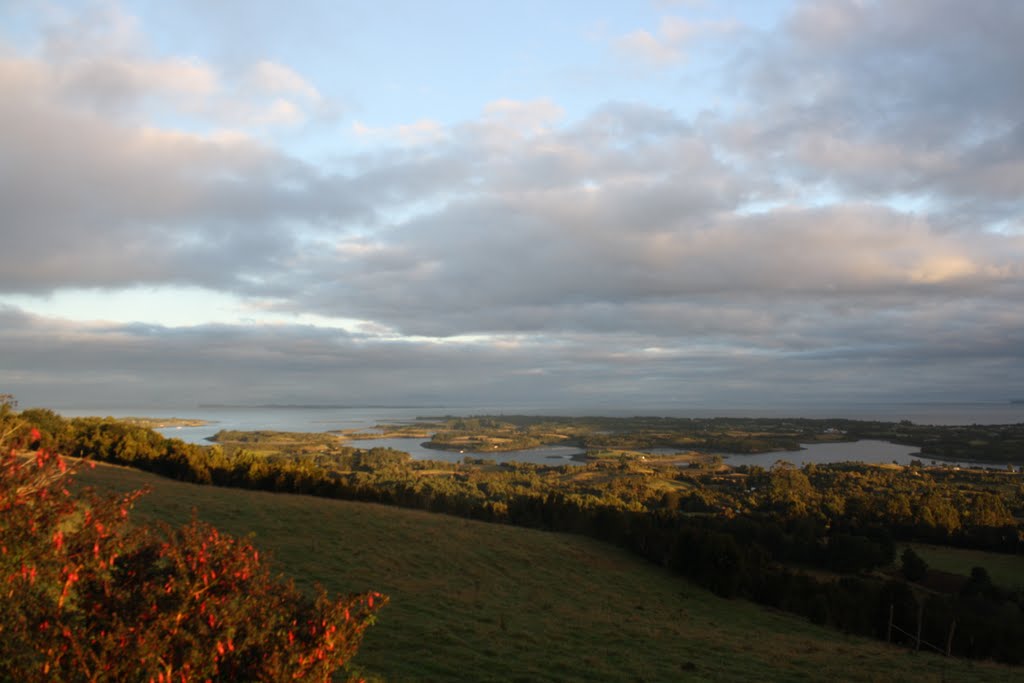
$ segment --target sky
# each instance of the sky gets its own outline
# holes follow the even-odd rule
[[[1,0],[0,5],[0,393],[12,393],[25,405],[86,408],[288,403],[669,409],[909,401],[1005,401],[1024,398],[1024,3],[1011,0],[620,1],[307,0],[286,4],[258,0]]]

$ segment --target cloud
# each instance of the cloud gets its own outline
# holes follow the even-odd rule
[[[315,169],[244,137],[226,139],[135,128],[72,112],[48,98],[44,77],[31,117],[19,102],[10,102],[9,149],[25,162],[5,197],[16,239],[3,264],[6,288],[31,292],[59,286],[114,287],[140,283],[193,285],[276,299],[279,310],[368,320],[401,333],[443,336],[597,329],[623,331],[637,326],[664,334],[687,334],[686,324],[670,324],[642,312],[703,305],[720,312],[729,297],[748,297],[768,303],[783,295],[804,305],[815,297],[884,299],[895,294],[928,298],[1000,287],[1017,294],[1024,251],[1019,236],[1000,234],[967,237],[943,233],[925,218],[870,204],[837,204],[829,208],[779,207],[760,212],[738,212],[747,202],[775,192],[775,186],[723,155],[707,131],[662,109],[613,103],[578,122],[563,123],[561,109],[549,102],[500,101],[487,106],[477,120],[444,130],[405,152],[393,149],[352,159],[345,176]],[[866,175],[884,162],[837,153],[831,170],[848,178],[854,166]]]
[[[946,391],[987,400],[1005,391],[1005,374],[1021,362],[1022,337],[1001,340],[978,328],[978,342],[965,349],[957,335],[948,332],[929,342],[890,325],[873,346],[836,346],[829,353],[707,343],[659,345],[641,334],[571,334],[556,343],[537,337],[508,338],[508,344],[489,340],[440,343],[433,341],[378,341],[334,330],[304,326],[259,327],[215,325],[170,329],[157,326],[68,323],[0,308],[0,342],[7,351],[0,361],[5,390],[14,392],[24,404],[64,407],[186,406],[205,402],[313,402],[368,404],[401,401],[438,405],[473,405],[503,408],[560,409],[572,412],[638,406],[646,407],[752,405],[760,387],[771,386],[775,405],[799,402],[812,394],[816,401],[841,402],[851,396],[887,396],[896,391],[922,398],[941,398]],[[926,371],[937,364],[949,367],[941,375]],[[968,317],[985,321],[987,312]],[[933,312],[918,312],[925,319]]]
[[[172,59],[160,61],[133,61],[109,58],[83,60],[63,65],[57,77],[58,87],[64,95],[74,101],[84,103],[97,111],[114,113],[138,105],[145,97],[162,96],[179,100],[186,106],[214,94],[219,88],[218,77],[210,68],[191,59]]]
[[[218,74],[210,67],[191,57],[158,58],[147,54],[145,37],[136,19],[112,4],[95,4],[77,15],[64,16],[51,22],[46,28],[39,58],[31,60],[31,64],[54,96],[66,99],[79,106],[106,115],[118,114],[134,110],[150,98],[163,98],[166,102],[182,106],[192,105],[216,93],[221,87]]]
[[[1017,37],[1024,28],[1024,8],[1014,4],[984,2],[968,7],[959,2],[913,0],[895,5],[841,0],[825,3],[801,2],[780,30],[744,54],[732,76],[741,84],[745,105],[737,118],[726,123],[722,136],[739,155],[770,162],[764,172],[785,174],[798,183],[826,183],[833,191],[878,198],[899,194],[931,199],[936,211],[983,205],[1003,216],[1020,213],[1022,189],[1020,116],[1024,95],[1016,85],[1024,48]],[[974,221],[974,229],[985,229],[986,220]]]
[[[637,224],[626,232],[618,220],[629,191],[604,190],[600,199],[587,197],[587,190],[544,193],[541,197],[448,207],[440,213],[405,224],[368,250],[339,252],[338,267],[349,275],[325,290],[308,289],[312,299],[292,298],[292,305],[380,320],[409,333],[436,335],[517,331],[557,331],[586,328],[662,330],[663,335],[686,334],[693,306],[706,306],[711,317],[729,309],[730,299],[757,301],[764,312],[812,306],[816,300],[874,302],[882,316],[892,299],[939,300],[949,296],[1003,298],[1006,305],[1022,293],[1024,245],[1019,238],[991,234],[980,238],[936,233],[925,223],[893,212],[852,206],[717,219],[697,211],[691,221],[679,220],[682,207],[667,183],[659,196],[645,188],[638,203],[648,211],[644,225],[639,209],[625,209]],[[666,319],[638,315],[647,306],[660,306]]]
[[[317,89],[296,72],[285,65],[266,60],[261,60],[251,68],[248,78],[252,88],[274,95],[284,94],[297,96],[306,100],[316,102],[322,99]]]
[[[258,60],[237,74],[228,73],[194,56],[163,56],[155,53],[137,20],[114,4],[96,3],[78,14],[56,13],[45,28],[37,56],[27,60],[38,70],[53,94],[81,110],[129,121],[144,121],[156,112],[173,111],[179,118],[187,117],[192,125],[217,128],[264,129],[279,126],[293,127],[311,120],[333,117],[339,108],[290,66],[269,60]]]
[[[0,341],[13,353],[0,360],[0,373],[5,377],[5,389],[15,391],[26,405],[58,381],[69,389],[54,402],[60,405],[91,404],[97,396],[151,405],[167,404],[168,397],[202,397],[194,402],[272,402],[294,396],[303,401],[370,403],[387,401],[399,394],[409,401],[428,400],[435,403],[455,393],[481,398],[500,387],[518,392],[525,401],[532,378],[521,374],[519,365],[531,355],[531,363],[546,362],[544,349],[506,349],[488,344],[397,341],[384,342],[358,338],[339,331],[301,326],[248,327],[215,325],[174,329],[135,325],[74,324],[36,317],[10,309],[0,312]],[[481,370],[477,375],[458,372],[467,361]]]
[[[0,255],[2,288],[28,290],[73,284],[110,286],[153,279],[172,280],[185,276],[177,259],[185,251],[202,252],[211,241],[253,242],[254,233],[244,234],[232,225],[243,221],[247,213],[274,201],[258,195],[257,185],[270,190],[265,178],[273,164],[275,154],[248,139],[224,139],[122,125],[100,116],[63,107],[55,95],[47,72],[37,65],[5,63],[0,69],[0,92],[19,92],[20,98],[4,97],[0,103],[0,139],[5,150],[0,197],[5,209],[5,248]],[[197,221],[208,226],[201,244],[194,239]],[[249,188],[234,187],[228,178],[247,176]],[[269,231],[263,235],[270,243],[276,239]]]
[[[646,30],[636,30],[625,35],[616,40],[615,45],[618,50],[625,55],[658,66],[665,66],[681,61],[684,56],[680,46],[669,40],[657,37]]]
[[[79,45],[56,28],[39,54],[10,51],[0,55],[0,202],[3,206],[0,293],[46,293],[61,289],[117,290],[140,285],[206,288],[278,315],[352,321],[345,328],[298,325],[164,327],[62,322],[11,308],[0,311],[0,379],[21,391],[62,384],[79,399],[108,391],[155,401],[158,386],[177,396],[204,394],[204,400],[339,400],[339,391],[374,403],[411,395],[572,403],[603,395],[632,400],[737,400],[754,395],[1009,397],[1021,393],[1024,340],[1024,203],[1024,104],[1018,82],[1024,12],[1005,4],[908,1],[897,5],[838,1],[799,4],[775,33],[746,32],[729,67],[734,100],[694,119],[669,108],[613,99],[583,114],[549,98],[495,100],[452,124],[415,116],[395,127],[353,121],[350,132],[365,143],[353,152],[332,141],[327,162],[312,164],[274,144],[265,129],[308,122],[331,103],[314,84],[285,64],[264,59],[231,72],[193,57],[151,55],[136,25],[123,17],[113,23],[111,48],[93,31]],[[677,63],[697,41],[724,37],[727,26],[666,20],[655,31],[622,46],[661,64]]]
[[[4,207],[4,249],[0,251],[0,291],[43,291],[59,287],[118,287],[144,283],[200,284],[229,289],[256,276],[270,280],[292,254],[297,237],[285,224],[299,219],[310,225],[373,214],[368,205],[359,197],[296,160],[240,131],[189,132],[134,121],[137,114],[121,117],[107,115],[107,107],[170,91],[200,96],[220,87],[208,68],[178,60],[127,62],[114,69],[111,62],[90,62],[97,70],[112,68],[110,79],[84,75],[80,65],[55,65],[31,58],[0,57],[0,145],[5,150],[0,166],[0,200]],[[263,112],[265,124],[298,122],[304,115],[283,99]]]
[[[423,120],[408,124],[403,124],[391,127],[372,127],[355,120],[352,125],[352,131],[356,136],[370,141],[412,146],[440,142],[444,140],[448,134],[444,127],[440,123],[430,120]]]
[[[612,42],[614,50],[624,57],[649,66],[661,68],[675,65],[684,62],[686,58],[686,50],[692,42],[707,35],[728,34],[737,30],[738,25],[731,21],[690,21],[676,16],[665,16],[660,21],[657,30],[653,32],[643,29],[634,30],[619,37]]]

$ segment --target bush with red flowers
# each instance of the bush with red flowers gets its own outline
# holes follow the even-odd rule
[[[300,592],[293,583],[273,574],[255,547],[196,520],[182,527],[129,524],[129,511],[140,492],[117,497],[69,487],[74,470],[64,458],[39,447],[44,435],[22,424],[8,405],[0,405],[0,626],[0,680],[73,681],[128,680],[186,683],[207,680],[326,681],[347,666],[386,597],[374,592],[331,599],[321,590],[313,597]]]

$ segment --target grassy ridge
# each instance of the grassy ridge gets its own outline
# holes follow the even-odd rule
[[[273,552],[281,568],[304,583],[319,581],[334,593],[374,588],[390,595],[393,602],[370,631],[356,662],[366,673],[389,680],[614,681],[806,681],[831,679],[841,681],[1004,681],[1019,673],[1006,667],[919,654],[818,628],[796,617],[768,611],[745,602],[723,600],[625,552],[584,538],[496,525],[402,509],[298,496],[196,486],[162,479],[133,470],[103,466],[81,474],[88,484],[120,490],[151,486],[154,491],[140,502],[136,517],[184,522],[195,508],[200,518],[236,535],[254,534],[259,546]]]

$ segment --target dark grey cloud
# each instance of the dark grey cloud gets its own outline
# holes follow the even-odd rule
[[[343,278],[312,287],[286,305],[382,321],[410,333],[438,335],[503,331],[565,331],[575,329],[657,330],[665,334],[685,334],[690,321],[729,315],[735,301],[743,301],[742,315],[730,316],[744,330],[743,316],[806,310],[822,303],[875,306],[881,316],[895,303],[915,302],[922,305],[952,297],[999,301],[1008,306],[1020,295],[1024,246],[1018,237],[995,234],[966,236],[936,234],[924,220],[882,208],[851,206],[724,216],[709,212],[697,220],[687,220],[672,203],[671,188],[664,189],[668,206],[661,214],[656,200],[635,215],[648,218],[650,227],[625,232],[601,201],[616,202],[615,190],[605,191],[589,208],[585,190],[568,197],[451,204],[438,214],[402,225],[370,245],[351,245],[352,254],[337,254]]]
[[[831,401],[838,404],[857,398],[904,396],[933,400],[950,397],[997,401],[1013,395],[1012,371],[1021,363],[1019,337],[1015,351],[988,346],[966,355],[943,339],[931,345],[916,335],[906,335],[900,348],[891,337],[869,346],[832,347],[830,351],[755,348],[748,342],[733,346],[712,344],[677,347],[651,345],[663,341],[640,334],[569,334],[558,339],[530,338],[449,342],[384,341],[321,328],[298,326],[253,327],[212,325],[177,330],[152,326],[69,323],[44,319],[12,309],[0,310],[0,369],[4,391],[14,392],[25,405],[43,404],[64,407],[187,406],[202,403],[311,402],[365,404],[422,402],[431,405],[478,405],[512,409],[525,407],[581,411],[636,406],[653,407],[753,405],[770,397],[772,405]],[[935,364],[949,364],[944,372],[935,373]]]

